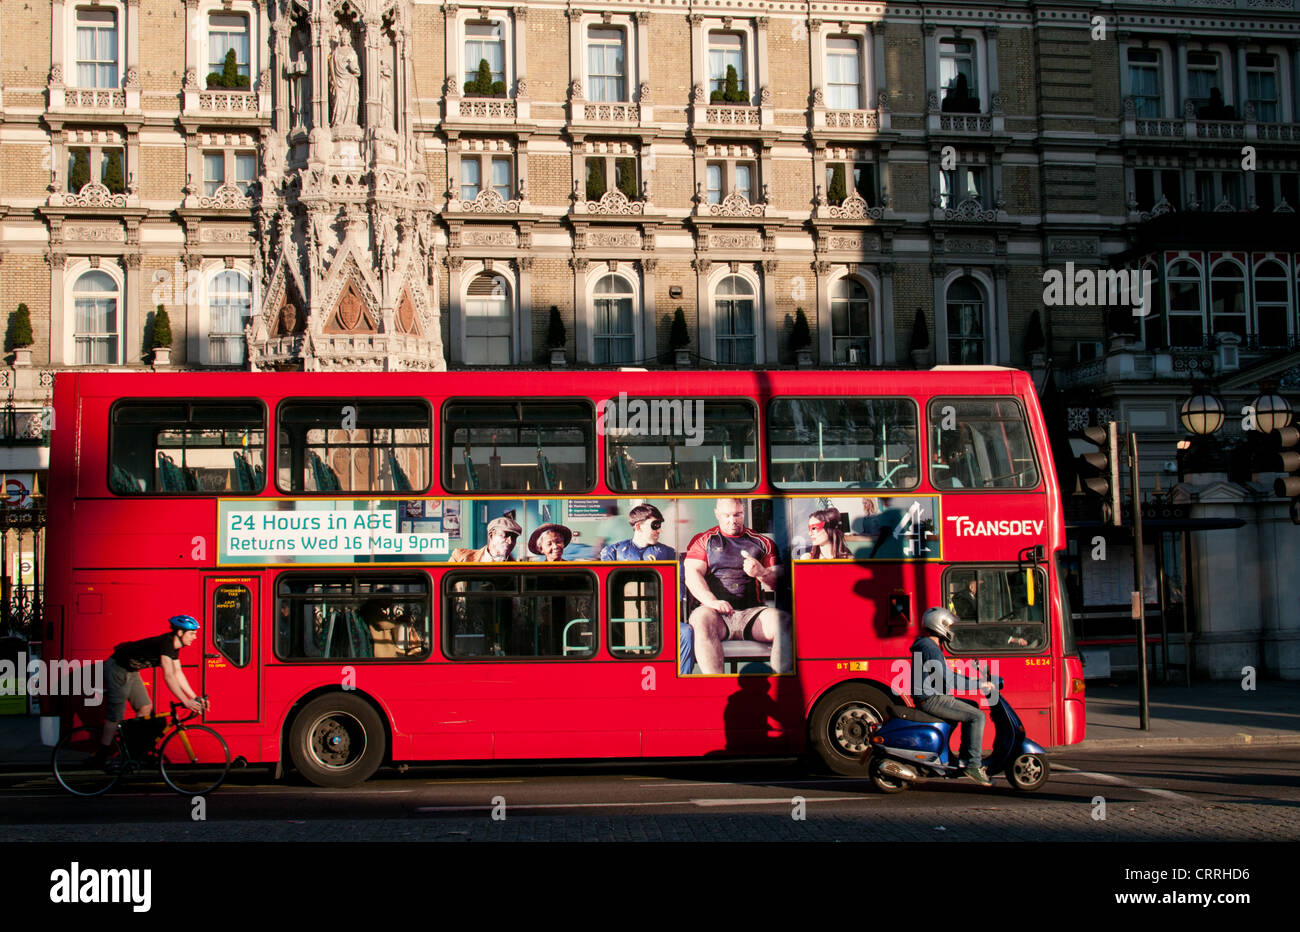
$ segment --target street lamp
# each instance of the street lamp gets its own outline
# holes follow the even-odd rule
[[[1184,401],[1180,409],[1180,419],[1185,429],[1198,436],[1207,436],[1214,433],[1222,426],[1224,419],[1224,407],[1218,398],[1208,393],[1202,393],[1193,396]]]
[[[1255,413],[1256,424],[1260,432],[1267,434],[1285,428],[1292,422],[1292,408],[1285,398],[1271,393],[1263,393],[1252,402]]]

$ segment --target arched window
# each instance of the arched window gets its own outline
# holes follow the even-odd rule
[[[118,285],[110,275],[103,271],[93,270],[84,273],[77,280],[73,288],[75,365],[114,365],[119,363],[119,339],[121,295]]]
[[[715,291],[714,308],[717,348],[717,359],[718,363],[741,364],[752,364],[756,361],[755,332],[755,298],[753,286],[740,276],[732,275],[722,279]]]
[[[599,365],[614,365],[631,363],[634,359],[635,351],[634,321],[635,293],[626,279],[612,274],[602,277],[596,284],[594,295],[594,362]]]
[[[845,277],[836,281],[831,288],[832,351],[835,365],[863,365],[870,362],[870,336],[871,306],[869,292],[857,279]]]
[[[513,318],[510,286],[503,277],[483,272],[470,282],[465,303],[464,324],[464,363],[471,365],[510,365],[513,361]]]
[[[1245,284],[1244,269],[1236,261],[1222,260],[1214,264],[1211,273],[1211,315],[1212,333],[1235,333],[1244,341],[1247,336],[1247,319],[1245,303]]]
[[[1202,347],[1205,339],[1201,273],[1198,266],[1188,259],[1174,261],[1168,268],[1167,280],[1169,343],[1170,347]]]
[[[1266,260],[1256,265],[1254,273],[1254,303],[1258,344],[1262,347],[1285,347],[1288,342],[1288,322],[1290,302],[1288,291],[1288,277],[1285,265],[1275,260]]]
[[[985,304],[983,294],[977,283],[969,278],[961,278],[950,285],[947,296],[947,316],[949,355],[949,362],[955,364],[981,364],[985,362]]]
[[[236,270],[225,270],[213,278],[209,287],[208,305],[209,309],[209,362],[214,365],[239,365],[244,362],[245,352],[244,329],[246,319],[250,316],[252,303],[251,282],[247,276]]]

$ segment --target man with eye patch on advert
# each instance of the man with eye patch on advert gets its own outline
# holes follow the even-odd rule
[[[633,537],[607,545],[600,551],[600,559],[606,561],[672,560],[677,558],[674,549],[658,542],[664,522],[661,512],[654,505],[640,504],[631,509],[628,517],[629,523],[633,528]]]

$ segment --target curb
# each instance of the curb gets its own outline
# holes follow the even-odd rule
[[[1148,749],[1209,748],[1239,746],[1300,746],[1300,735],[1290,734],[1256,735],[1239,733],[1220,737],[1159,737],[1088,739],[1078,744],[1058,748],[1074,751],[1101,751],[1121,749]]]

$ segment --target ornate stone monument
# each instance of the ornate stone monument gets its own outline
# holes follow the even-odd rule
[[[276,105],[272,127],[263,144],[263,170],[254,200],[264,303],[248,325],[249,358],[252,369],[444,370],[433,237],[433,205],[425,172],[423,144],[414,134],[409,64],[411,0],[275,0],[271,8]]]

